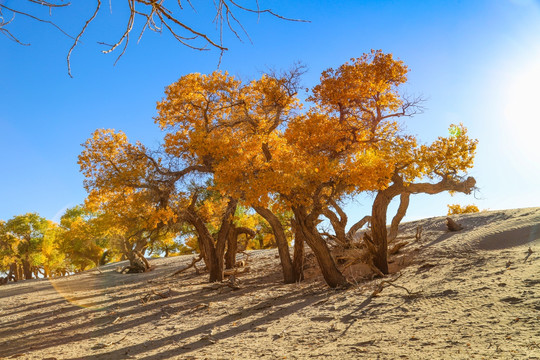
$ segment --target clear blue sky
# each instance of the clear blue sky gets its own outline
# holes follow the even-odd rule
[[[220,68],[245,79],[257,76],[267,68],[286,68],[298,60],[310,68],[304,79],[305,87],[313,86],[324,69],[334,67],[373,48],[393,53],[410,67],[408,92],[427,97],[425,113],[405,121],[408,130],[426,142],[448,134],[448,124],[463,122],[480,142],[475,167],[470,173],[476,178],[480,191],[475,197],[441,195],[412,197],[407,219],[445,215],[447,203],[476,204],[482,210],[540,206],[539,90],[540,76],[540,3],[534,0],[416,1],[260,1],[261,7],[268,7],[285,16],[307,19],[312,23],[288,22],[265,16],[241,14],[240,18],[253,41],[238,42],[231,34],[225,34],[225,43],[230,49],[223,57]],[[160,133],[152,119],[155,114],[155,103],[162,98],[165,86],[190,72],[209,73],[216,69],[219,59],[218,51],[197,52],[179,45],[167,34],[147,33],[137,45],[135,33],[126,53],[114,67],[114,61],[119,53],[101,54],[97,41],[113,42],[120,36],[125,18],[125,1],[112,0],[112,16],[105,0],[102,15],[90,27],[72,56],[73,78],[68,77],[65,58],[72,41],[50,26],[17,16],[9,29],[23,41],[33,43],[25,48],[0,35],[0,220],[31,211],[56,221],[66,208],[82,203],[86,195],[77,163],[81,145],[97,127],[124,130],[132,141],[140,140],[150,147],[159,143]],[[75,35],[92,11],[92,0],[75,4],[69,11],[54,11],[54,19]],[[194,1],[198,14],[186,8],[186,20],[217,39],[219,35],[209,22],[208,11]],[[352,219],[368,214],[370,200],[367,196],[348,207]],[[21,0],[0,0],[3,5],[14,6]]]

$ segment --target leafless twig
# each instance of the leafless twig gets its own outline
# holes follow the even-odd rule
[[[110,53],[123,44],[122,49],[114,64],[125,54],[129,41],[129,36],[135,27],[135,19],[141,16],[144,20],[138,38],[139,42],[147,28],[155,32],[160,32],[164,29],[168,30],[175,39],[183,45],[196,50],[208,50],[212,48],[218,49],[222,56],[224,51],[228,50],[223,43],[223,32],[225,28],[231,31],[241,42],[242,38],[241,32],[251,41],[247,32],[233,10],[239,10],[250,13],[267,14],[283,20],[299,22],[309,22],[305,20],[288,18],[280,15],[269,9],[261,9],[257,0],[255,9],[240,5],[232,0],[214,0],[216,14],[213,21],[217,23],[219,31],[219,41],[215,41],[211,37],[188,24],[177,10],[173,11],[165,5],[166,0],[126,0],[129,7],[129,14],[127,24],[118,40],[113,45],[102,42],[97,43],[110,47],[102,53]],[[68,75],[72,77],[70,61],[72,52],[78,44],[90,25],[94,21],[101,9],[101,0],[96,0],[96,5],[92,14],[85,22],[78,35],[74,38],[65,32],[62,28],[52,21],[45,20],[27,11],[20,10],[0,4],[0,32],[21,45],[29,45],[22,42],[5,27],[14,20],[4,21],[1,10],[7,10],[14,15],[19,14],[30,18],[34,20],[50,24],[67,36],[75,40],[68,52],[67,57]],[[65,3],[61,0],[26,0],[31,3],[46,6],[50,9],[55,8],[64,8],[70,6],[69,2]],[[181,1],[177,0],[177,5],[180,11],[184,10]],[[191,8],[195,11],[192,3],[188,1]],[[197,43],[197,39],[203,41]],[[111,4],[109,0],[109,9]]]

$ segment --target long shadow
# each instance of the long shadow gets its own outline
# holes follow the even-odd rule
[[[5,299],[10,298],[16,296],[32,294],[33,293],[50,289],[54,290],[50,284],[48,280],[42,279],[38,280],[34,279],[32,280],[20,280],[16,282],[10,282],[4,285],[0,286],[0,302],[5,303]]]
[[[181,333],[146,342],[142,344],[117,349],[112,351],[91,356],[85,356],[85,359],[119,359],[125,357],[127,353],[131,356],[136,356],[140,359],[151,360],[164,359],[181,356],[186,354],[208,346],[212,343],[205,339],[193,341],[178,348],[172,349],[152,355],[141,357],[139,356],[143,353],[158,349],[177,341],[199,335],[203,335],[213,328],[233,323],[243,316],[253,316],[266,313],[268,310],[259,303],[243,310],[241,314],[230,314],[218,320]],[[248,323],[226,330],[213,334],[212,338],[218,341],[231,337],[250,330],[258,326],[270,323],[283,317],[294,313],[317,302],[326,296],[325,294],[313,295],[307,298],[304,292],[300,290],[277,298],[272,306],[278,306],[279,308],[256,319]],[[74,360],[79,358],[65,359],[66,360]],[[285,304],[291,304],[285,308]]]
[[[79,302],[82,300],[98,296],[94,294],[83,296],[76,296],[68,295],[81,291],[87,291],[93,287],[98,291],[103,292],[110,292],[116,288],[130,285],[132,289],[144,289],[148,287],[147,280],[156,278],[155,273],[151,272],[140,274],[121,274],[111,271],[95,274],[96,269],[91,269],[92,273],[85,272],[71,275],[59,278],[26,280],[19,282],[9,284],[5,287],[0,288],[0,299],[6,298],[6,300],[1,301],[3,309],[2,315],[14,315],[18,313],[27,313],[39,309],[43,311],[44,307],[51,307],[59,304],[65,301],[72,301]],[[6,306],[10,297],[29,295],[39,292],[41,296],[50,295],[60,295],[64,297],[64,300],[27,302],[23,305]],[[100,267],[105,270],[118,267],[119,263],[114,263]],[[161,273],[167,273],[171,269],[161,269]],[[41,284],[36,284],[33,282],[41,282]],[[94,306],[97,304],[90,304]]]
[[[6,316],[14,315],[20,313],[30,313],[24,316],[27,317],[33,317],[32,312],[39,309],[42,313],[44,308],[48,307],[51,308],[62,304],[71,303],[70,301],[80,302],[82,300],[93,298],[100,295],[93,294],[91,295],[83,296],[79,296],[69,297],[69,301],[65,296],[53,301],[47,300],[43,300],[37,301],[23,305],[16,305],[12,308],[6,310],[14,309],[15,311],[8,312],[4,311],[1,315]],[[1,323],[0,328],[4,327],[6,323]],[[51,314],[58,310],[50,310]],[[20,318],[16,320],[20,321],[25,318]],[[59,295],[56,292],[55,295]]]
[[[136,274],[123,274],[117,273],[115,269],[126,265],[128,261],[112,263],[100,267],[87,270],[79,273],[48,279],[42,279],[20,280],[16,282],[10,282],[4,285],[0,286],[0,302],[6,302],[1,299],[24,295],[29,295],[36,292],[47,290],[55,290],[51,283],[55,283],[55,286],[61,287],[66,284],[73,290],[81,290],[85,291],[89,288],[87,282],[108,282],[108,288],[112,288],[135,283],[142,283],[149,279],[156,277],[155,272],[158,272],[161,276],[174,271],[167,265],[162,265],[152,271]],[[151,263],[159,259],[147,259]],[[80,278],[78,282],[75,282],[73,278]],[[178,265],[182,266],[183,262]]]
[[[193,310],[209,300],[216,301],[232,297],[238,297],[259,289],[256,287],[246,287],[235,292],[217,295],[209,292],[206,297],[203,291],[199,292],[191,290],[176,294],[168,298],[152,302],[142,306],[151,306],[157,310],[148,314],[131,320],[118,323],[113,322],[117,318],[124,319],[141,312],[139,298],[133,300],[126,303],[116,304],[124,309],[111,314],[107,313],[98,318],[89,319],[81,323],[50,329],[50,327],[57,325],[59,319],[52,319],[45,324],[33,325],[30,329],[50,330],[33,335],[32,350],[39,350],[97,337],[105,336],[125,330],[135,328],[141,325],[160,318],[162,314],[160,308],[177,306],[176,312]],[[20,338],[12,341],[0,347],[0,356],[9,356],[23,353],[28,350],[28,342],[25,335]],[[68,319],[73,319],[85,316],[90,312],[71,315]],[[190,307],[178,305],[189,301]],[[102,323],[100,327],[96,329],[96,323]],[[196,295],[201,292],[202,296]]]
[[[87,300],[104,296],[109,295],[111,288],[103,288],[99,289],[93,294],[82,296],[64,296],[62,292],[57,292],[55,288],[54,295],[61,297],[53,301],[46,300],[37,301],[32,303],[14,307],[16,311],[1,313],[6,316],[21,313],[26,314],[22,317],[18,317],[16,320],[0,323],[0,329],[7,327],[18,327],[29,321],[33,322],[39,318],[44,317],[50,319],[49,323],[36,325],[37,326],[46,326],[59,321],[66,321],[81,315],[79,314],[75,315],[67,319],[58,317],[58,313],[64,313],[70,311],[90,308],[93,310],[103,310],[108,304],[113,304],[117,301],[127,298],[132,298],[137,295],[136,291],[141,290],[143,291],[147,289],[144,285],[130,288],[131,293],[123,296],[114,295],[114,299],[109,299],[105,300],[88,302]],[[57,307],[62,304],[69,304],[73,306],[68,309]],[[36,326],[30,326],[25,328],[18,328],[19,331],[27,331]],[[36,316],[33,311],[40,310],[40,315]],[[5,335],[6,331],[0,331],[0,336]],[[45,307],[52,308],[44,313]]]
[[[73,320],[89,315],[96,312],[96,310],[81,307],[74,305],[66,310],[55,310],[39,316],[41,318],[47,318],[50,320],[40,323],[34,323],[38,319],[34,318],[32,314],[27,315],[26,319],[20,319],[10,324],[10,327],[16,327],[18,332],[23,333],[29,331],[40,329],[49,329],[53,327],[58,327],[58,323],[68,323]],[[127,298],[132,298],[133,300],[120,304],[123,308],[132,310],[120,311],[105,315],[105,322],[109,321],[108,317],[113,317],[114,320],[117,317],[127,317],[136,313],[140,312],[140,308],[136,305],[140,305],[140,300],[136,294],[131,294],[120,297],[117,296],[114,300],[105,300],[94,304],[100,305],[111,304],[116,304],[116,301]],[[79,327],[94,326],[100,319],[91,319],[79,324],[62,327],[50,332],[41,332],[39,336],[49,336],[53,338],[64,332],[76,331]],[[56,312],[60,311],[64,314],[69,312],[78,311],[68,316],[59,317]],[[13,330],[9,329],[0,332],[0,337],[7,335]],[[28,319],[34,322],[26,327],[20,327]],[[184,298],[191,296],[191,292],[186,291],[180,294],[188,294]],[[101,312],[106,309],[100,309]]]

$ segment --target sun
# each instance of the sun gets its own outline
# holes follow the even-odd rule
[[[508,144],[516,155],[528,158],[532,158],[538,161],[540,152],[540,56],[536,61],[531,63],[527,66],[522,67],[510,80],[505,92],[504,117],[503,136],[508,140]]]

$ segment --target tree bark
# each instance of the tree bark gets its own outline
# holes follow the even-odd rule
[[[18,280],[22,280],[24,279],[23,275],[24,271],[23,273],[23,268],[21,264],[20,263],[17,267],[17,271],[16,274],[17,274],[16,276]]]
[[[219,231],[217,235],[216,246],[216,250],[217,262],[220,269],[221,275],[221,281],[223,277],[225,249],[226,249],[227,243],[230,238],[235,236],[234,217],[237,208],[238,200],[230,198],[225,211],[222,216],[222,220]],[[236,238],[234,242],[237,248],[237,243]],[[235,249],[234,256],[237,254]]]
[[[275,237],[283,273],[284,283],[288,284],[291,283],[295,283],[297,279],[291,259],[289,249],[289,245],[287,241],[284,229],[278,217],[270,210],[259,206],[254,206],[254,210],[266,220],[270,225]]]
[[[32,268],[28,260],[24,259],[23,261],[22,259],[22,266],[24,278],[26,280],[32,279]]]
[[[184,214],[184,218],[194,227],[198,235],[200,250],[209,273],[209,282],[223,281],[224,277],[223,271],[224,269],[224,255],[228,237],[233,229],[233,219],[237,204],[237,199],[230,199],[222,218],[221,226],[216,239],[211,235],[206,225],[197,213],[193,206],[190,206]]]
[[[329,219],[333,228],[338,242],[345,248],[350,248],[351,244],[351,239],[347,238],[346,229],[348,218],[339,205],[335,201],[329,200],[329,202],[334,208],[338,214],[334,213],[333,211],[328,208],[323,209],[322,214]]]
[[[392,220],[390,230],[388,237],[388,242],[391,242],[397,237],[399,225],[401,221],[406,214],[409,205],[410,193],[401,193],[400,198],[400,204],[396,214]]]
[[[227,249],[225,255],[225,269],[233,269],[235,266],[236,260],[236,256],[238,249],[238,240],[236,235],[234,231],[232,231],[229,235],[227,239]]]
[[[317,216],[308,216],[306,210],[301,207],[293,207],[297,228],[301,232],[303,237],[314,253],[324,278],[326,282],[330,287],[334,288],[342,286],[349,286],[348,282],[341,272],[337,268],[326,242],[318,232],[314,219],[316,220]]]
[[[305,240],[302,232],[297,230],[297,226],[294,219],[292,221],[292,226],[294,230],[295,237],[294,242],[293,267],[293,273],[295,278],[295,282],[298,282],[304,280],[304,274],[303,267],[304,269],[305,249],[304,244]]]
[[[236,227],[233,225],[234,230],[230,232],[230,235],[227,240],[227,249],[225,255],[225,268],[230,269],[234,268],[236,263],[236,255],[238,252],[238,237],[242,234],[253,237],[255,236],[255,232],[251,229],[244,227]]]
[[[372,233],[372,237],[375,247],[375,251],[373,254],[373,264],[384,274],[388,274],[387,247],[387,237],[386,220],[387,208],[393,198],[384,191],[379,191],[377,194],[372,207],[372,219],[371,223]]]

